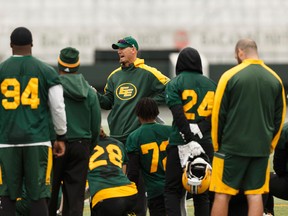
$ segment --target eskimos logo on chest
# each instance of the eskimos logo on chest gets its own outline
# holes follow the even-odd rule
[[[116,92],[116,96],[121,100],[129,100],[135,97],[137,93],[137,89],[136,86],[131,83],[123,83],[117,87]]]

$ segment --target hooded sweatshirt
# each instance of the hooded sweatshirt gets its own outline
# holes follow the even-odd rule
[[[101,112],[100,105],[98,100],[97,95],[85,79],[82,74],[67,74],[59,76],[61,80],[64,90],[64,98],[67,120],[67,137],[68,141],[71,140],[86,139],[90,139],[95,146],[95,142],[98,138],[100,132],[101,118]]]
[[[187,143],[191,141],[195,138],[190,130],[189,123],[198,123],[204,120],[211,115],[213,104],[214,94],[216,87],[216,83],[203,75],[201,59],[198,51],[190,47],[187,47],[181,51],[178,57],[176,65],[176,77],[171,80],[167,85],[165,93],[166,93],[166,103],[171,110],[173,117],[172,129],[173,131],[169,141],[169,145],[179,145]],[[202,141],[209,139],[211,140],[210,131],[206,131],[203,135]]]

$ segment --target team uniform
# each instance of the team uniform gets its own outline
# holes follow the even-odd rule
[[[59,189],[61,185],[61,181],[63,181],[62,189],[64,202],[63,205],[63,214],[76,215],[83,215],[85,185],[87,177],[89,157],[91,151],[95,146],[100,133],[101,117],[101,110],[97,96],[94,91],[84,78],[82,74],[65,74],[60,76],[61,82],[64,89],[64,97],[67,120],[67,134],[66,151],[64,156],[60,158],[54,158],[53,175],[53,182],[52,195],[49,207],[50,215],[55,215],[57,210]]]
[[[1,121],[0,122],[0,189],[0,196],[9,196],[11,200],[14,200],[22,195],[22,181],[24,181],[28,196],[33,200],[50,197],[50,176],[52,168],[52,151],[50,139],[49,126],[51,119],[50,109],[54,109],[51,104],[57,104],[59,112],[57,120],[55,124],[56,133],[61,135],[66,133],[66,119],[63,100],[61,83],[57,72],[51,67],[30,55],[31,56],[13,56],[0,64],[0,76],[1,90],[0,99],[2,102],[0,108]],[[51,97],[51,89],[58,91],[59,95]],[[56,115],[52,111],[52,117]],[[48,102],[50,106],[49,110]]]
[[[181,215],[180,206],[180,201],[181,197],[185,191],[182,184],[182,176],[183,170],[181,166],[177,145],[183,145],[195,139],[192,134],[189,127],[189,123],[199,123],[206,120],[207,117],[210,117],[213,104],[214,94],[217,85],[211,80],[203,75],[201,61],[199,54],[193,48],[187,48],[181,52],[178,58],[176,68],[176,76],[167,84],[166,91],[166,103],[170,109],[173,115],[172,132],[169,141],[169,145],[167,149],[166,185],[165,191],[166,199],[166,212],[170,215]],[[193,195],[193,199],[195,208],[195,215],[209,215],[209,200],[208,191],[205,193],[197,195]],[[211,141],[210,129],[203,132],[203,139],[197,139],[197,141],[202,147],[211,159],[213,155],[213,149]]]
[[[169,108],[174,106],[179,105],[183,106],[183,110],[185,111],[185,115],[189,123],[199,123],[208,116],[208,118],[211,114],[216,86],[215,82],[204,76],[197,71],[184,71],[169,82],[166,89],[166,102]],[[172,131],[170,140],[169,145],[174,146],[186,144],[177,126],[174,121],[172,125],[173,130]],[[211,135],[209,130],[203,134],[203,138],[198,141],[205,150],[206,154],[211,155],[211,146]]]
[[[156,215],[165,215],[164,191],[165,179],[166,153],[166,148],[171,130],[171,126],[163,125],[156,123],[145,123],[129,135],[126,143],[126,147],[129,158],[129,165],[128,178],[132,181],[137,183],[139,176],[139,171],[142,172],[143,177],[147,194],[148,203],[149,211],[151,216]]]
[[[169,80],[169,78],[165,76],[158,70],[145,64],[143,59],[138,59],[128,67],[121,67],[112,72],[109,76],[104,90],[105,94],[104,95],[98,94],[101,108],[109,110],[112,109],[109,114],[107,119],[110,131],[110,136],[119,140],[125,144],[127,138],[130,133],[140,126],[140,124],[134,112],[134,107],[139,100],[144,97],[152,97],[157,103],[165,103],[164,93],[165,87]]]
[[[88,177],[89,190],[91,195],[91,215],[94,216],[107,215],[111,216],[116,215],[124,215],[132,211],[136,202],[137,196],[137,189],[135,184],[129,180],[122,170],[123,163],[127,163],[127,155],[123,144],[117,140],[110,137],[101,138],[95,147],[90,157]]]
[[[238,194],[240,187],[246,194],[262,194],[269,191],[269,155],[276,145],[282,128],[286,113],[286,105],[285,92],[281,80],[276,73],[266,66],[262,60],[246,59],[240,64],[229,70],[223,74],[219,81],[215,96],[212,117],[212,136],[215,153],[213,161],[213,167],[212,178],[210,186],[211,191],[233,195]]]

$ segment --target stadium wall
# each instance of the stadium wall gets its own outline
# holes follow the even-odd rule
[[[107,79],[109,74],[120,65],[116,62],[106,62],[105,64],[101,63],[96,64],[98,65],[81,66],[81,70],[80,71],[89,82],[92,85],[99,91],[103,91]],[[224,72],[229,69],[236,65],[228,64],[223,64],[219,65],[215,64],[210,64],[209,67],[210,74],[210,78],[216,82],[218,82],[218,81],[220,77],[223,73]],[[288,74],[287,72],[288,68],[288,64],[271,64],[267,65],[269,66],[274,70],[275,70],[282,80],[285,87],[286,95],[288,92]],[[169,64],[164,64],[163,62],[151,61],[151,65],[155,66],[157,68],[161,71],[166,75],[169,76]]]

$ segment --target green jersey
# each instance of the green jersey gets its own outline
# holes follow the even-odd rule
[[[154,68],[150,67],[145,64],[143,59],[138,59],[127,68],[122,67],[115,70],[108,77],[104,95],[98,94],[100,104],[103,109],[111,110],[108,116],[108,122],[111,136],[124,142],[125,142],[128,135],[133,131],[140,126],[138,119],[134,111],[135,106],[140,99],[144,97],[151,97],[159,103],[164,103],[165,101],[164,93],[165,87],[169,80],[169,78],[163,75],[161,72]]]
[[[61,82],[63,86],[64,90],[64,96],[65,106],[67,118],[67,133],[66,135],[68,140],[83,139],[91,139],[93,146],[94,146],[100,132],[101,116],[101,110],[97,96],[95,92],[87,82],[84,78],[82,74],[66,74],[60,76]]]
[[[215,95],[215,101],[212,116],[212,137],[214,150],[241,156],[260,157],[267,157],[277,144],[286,113],[286,100],[284,88],[281,80],[277,74],[264,64],[262,60],[250,59],[246,59],[240,64],[225,72],[220,78]]]
[[[214,94],[216,89],[216,83],[210,79],[204,76],[200,72],[196,71],[183,71],[171,80],[168,84],[166,88],[166,103],[168,106],[170,108],[176,105],[180,105],[183,106],[183,110],[186,118],[189,123],[197,123],[207,117],[211,116],[214,98]],[[172,124],[173,130],[168,144],[175,145],[183,144],[185,143],[179,132],[179,130],[175,123],[174,119]],[[210,142],[211,138],[210,131],[207,131],[203,136],[201,142]]]
[[[100,138],[99,142],[95,147],[91,155],[89,163],[88,180],[89,188],[92,199],[92,208],[99,202],[105,199],[129,196],[133,195],[137,193],[137,189],[135,184],[129,181],[129,180],[122,170],[123,161],[125,161],[125,157],[127,158],[126,152],[123,144],[117,140],[110,137]]]
[[[2,63],[0,65],[0,78],[1,88],[0,101],[1,99],[0,114],[1,118],[0,125],[0,145],[5,146],[22,145],[34,143],[38,143],[50,141],[49,127],[50,117],[50,111],[48,105],[48,92],[49,88],[60,83],[59,77],[56,71],[50,66],[31,56],[12,56]]]
[[[171,126],[158,124],[159,123],[147,123],[142,125],[128,136],[126,144],[127,153],[138,154],[140,159],[139,163],[145,184],[145,186],[147,193],[147,198],[150,199],[158,196],[164,193],[165,178],[166,156],[166,147],[168,143],[169,136],[171,132]],[[134,161],[129,162],[129,166],[134,166]]]

